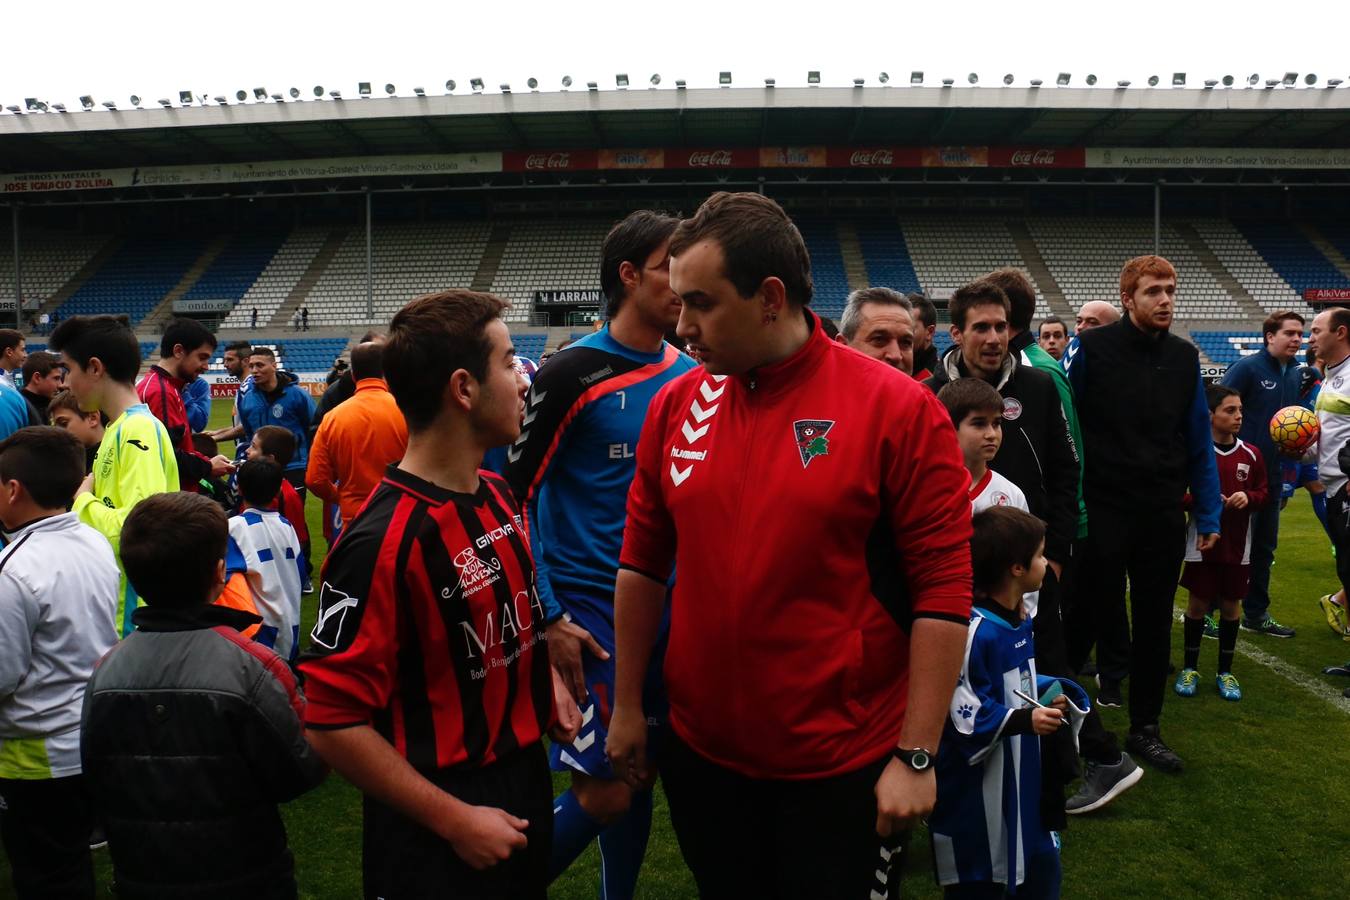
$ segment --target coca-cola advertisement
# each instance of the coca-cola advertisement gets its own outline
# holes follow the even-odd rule
[[[660,149],[622,149],[618,150],[600,150],[598,158],[599,168],[605,170],[632,169],[659,169],[664,168],[664,151]]]
[[[765,147],[760,149],[760,166],[767,168],[824,168],[827,161],[827,152],[825,147]]]
[[[594,150],[573,150],[545,151],[510,151],[503,153],[503,171],[539,173],[576,171],[581,170],[594,170],[598,168],[598,153]]]
[[[677,169],[716,169],[753,168],[758,165],[758,150],[748,148],[730,148],[698,149],[681,148],[665,150],[666,167]]]
[[[911,168],[920,166],[920,150],[916,148],[884,147],[833,147],[828,150],[827,158],[830,168]]]
[[[1085,151],[1081,148],[1004,148],[989,148],[989,163],[990,167],[1025,168],[1085,168]]]
[[[940,168],[987,167],[989,152],[987,147],[959,146],[957,147],[934,147],[924,148],[922,152],[922,165],[927,168]]]

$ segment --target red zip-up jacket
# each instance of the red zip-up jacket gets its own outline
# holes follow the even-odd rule
[[[158,365],[153,365],[136,386],[136,391],[140,399],[164,425],[174,445],[182,490],[196,492],[200,491],[199,480],[211,477],[211,461],[195,451],[182,394],[183,382]]]
[[[817,779],[858,769],[891,751],[901,731],[908,693],[909,626],[916,617],[935,617],[966,625],[971,605],[969,481],[949,415],[919,382],[826,337],[809,311],[812,333],[804,347],[785,361],[736,377],[714,376],[699,367],[666,386],[652,401],[637,450],[637,472],[630,490],[621,566],[664,582],[674,566],[676,578],[665,672],[673,728],[698,754],[752,778]]]

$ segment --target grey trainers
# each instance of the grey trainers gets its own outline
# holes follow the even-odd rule
[[[1111,766],[1086,760],[1083,783],[1077,793],[1066,802],[1065,811],[1069,814],[1085,814],[1101,808],[1138,783],[1144,773],[1128,754],[1122,753],[1120,762]]]

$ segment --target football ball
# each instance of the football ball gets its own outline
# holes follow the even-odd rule
[[[1314,413],[1300,406],[1290,406],[1279,410],[1272,418],[1269,425],[1271,437],[1277,449],[1283,457],[1293,459],[1301,459],[1317,441],[1320,431],[1320,425]]]

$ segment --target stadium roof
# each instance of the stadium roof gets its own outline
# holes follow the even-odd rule
[[[0,172],[38,172],[121,166],[151,166],[484,151],[528,151],[615,147],[760,147],[805,144],[934,146],[1324,148],[1350,147],[1350,89],[1314,88],[1169,89],[970,87],[765,88],[657,89],[459,94],[438,96],[277,102],[0,115]]]

